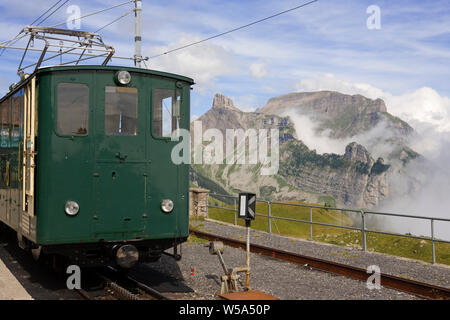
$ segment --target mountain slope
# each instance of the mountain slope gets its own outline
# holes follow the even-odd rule
[[[331,154],[320,154],[309,149],[302,141],[298,140],[294,125],[289,117],[270,114],[270,112],[282,113],[290,108],[281,104],[275,105],[272,100],[266,107],[256,112],[243,112],[235,107],[232,100],[219,94],[214,97],[213,105],[210,110],[197,120],[202,122],[202,133],[209,129],[218,129],[225,135],[225,129],[280,129],[280,164],[278,173],[271,176],[261,176],[261,164],[253,165],[224,164],[206,165],[192,165],[192,169],[203,177],[212,181],[228,192],[234,194],[243,191],[254,192],[261,198],[318,202],[325,197],[332,197],[338,204],[348,206],[370,208],[376,207],[389,193],[388,176],[393,169],[389,163],[385,164],[383,159],[375,160],[363,146],[356,143],[349,143],[343,155]],[[350,110],[367,114],[381,114],[387,110],[382,102],[369,103],[361,97],[365,104],[359,110],[356,106]],[[322,110],[327,101],[322,101],[318,104],[310,102],[316,99],[322,100],[327,98],[319,93],[314,99],[309,95],[310,112],[320,115],[313,106],[318,105],[317,110]],[[329,95],[336,105],[328,110],[334,116],[326,116],[331,119],[335,116],[340,119],[340,115],[345,114],[345,108],[341,111],[333,95]],[[351,132],[363,132],[371,127],[361,127],[355,131],[351,128],[339,132],[347,134]],[[401,123],[400,127],[408,133],[412,129],[406,124]],[[293,100],[290,106],[299,106]],[[342,101],[354,101],[347,98]],[[359,119],[365,119],[360,113]],[[191,135],[195,134],[192,129]]]

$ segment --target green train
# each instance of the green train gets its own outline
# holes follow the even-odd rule
[[[1,137],[0,142],[0,222],[16,231],[20,247],[31,251],[36,259],[42,255],[62,258],[70,263],[85,267],[112,265],[129,268],[139,262],[155,261],[168,249],[173,248],[175,257],[180,258],[176,247],[187,240],[189,229],[189,166],[184,164],[176,165],[171,161],[171,151],[178,142],[170,140],[172,133],[178,128],[189,130],[190,116],[190,92],[194,80],[183,76],[137,68],[105,66],[60,66],[41,68],[10,88],[10,92],[0,100]]]

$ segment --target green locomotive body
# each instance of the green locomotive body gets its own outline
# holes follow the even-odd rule
[[[184,164],[176,165],[171,160],[172,149],[178,142],[171,140],[172,132],[178,128],[189,130],[190,116],[190,90],[194,80],[185,77],[161,72],[133,68],[96,66],[44,67],[15,87],[10,93],[0,100],[1,135],[0,148],[0,221],[16,230],[21,247],[31,249],[35,252],[59,255],[80,266],[92,266],[120,264],[120,259],[146,261],[158,259],[164,251],[187,240],[189,229],[189,166]]]

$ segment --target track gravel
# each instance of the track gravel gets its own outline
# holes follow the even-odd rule
[[[409,279],[433,284],[438,286],[450,288],[450,267],[445,265],[434,265],[425,262],[372,252],[364,252],[358,249],[315,242],[307,240],[286,237],[255,230],[251,230],[251,234],[252,242],[270,247],[300,254],[324,259],[359,267],[366,269],[368,266],[375,265],[379,266],[382,273],[389,274]],[[245,240],[245,230],[241,227],[209,220],[203,221],[193,221],[191,225],[202,231],[208,232],[241,240]]]

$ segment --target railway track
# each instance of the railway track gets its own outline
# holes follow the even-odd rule
[[[112,268],[108,268],[105,272],[105,270],[96,273],[96,276],[100,279],[103,284],[103,288],[104,294],[95,297],[86,290],[82,289],[78,289],[77,291],[83,299],[90,300],[171,300],[173,299],[152,288],[147,285],[140,282],[130,276],[121,274],[120,272]]]
[[[277,249],[255,244],[251,244],[250,248],[251,252],[303,265],[307,265],[312,268],[359,280],[366,281],[368,277],[367,271],[361,268],[342,264],[322,259],[302,255]],[[437,299],[450,300],[450,289],[412,280],[407,279],[387,274],[381,274],[381,285],[387,287],[421,297],[427,299]],[[191,229],[190,233],[196,237],[212,241],[221,241],[226,245],[237,248],[241,248],[245,250],[246,246],[246,242],[204,232]]]

